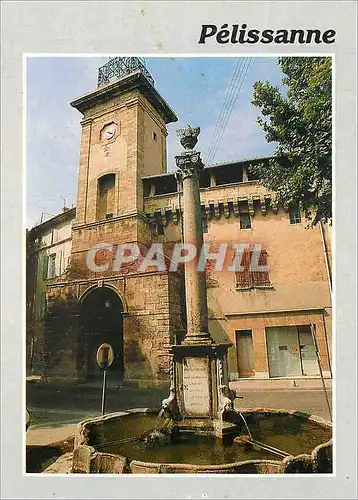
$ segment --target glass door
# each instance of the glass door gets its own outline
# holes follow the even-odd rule
[[[270,377],[283,377],[298,376],[302,375],[302,371],[297,332],[297,327],[271,327],[266,329],[267,344],[269,365],[269,371]]]

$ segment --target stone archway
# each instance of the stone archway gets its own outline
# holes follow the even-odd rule
[[[123,314],[124,308],[123,303],[118,294],[111,288],[104,286],[94,288],[85,294],[81,300],[80,311],[81,339],[83,351],[84,361],[87,367],[87,380],[95,380],[101,378],[101,371],[96,362],[96,353],[99,346],[105,342],[111,344],[115,353],[115,358],[113,363],[108,371],[108,377],[119,382],[123,379],[124,373],[123,340]]]

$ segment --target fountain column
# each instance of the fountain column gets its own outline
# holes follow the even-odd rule
[[[187,315],[187,333],[184,341],[184,345],[195,344],[212,344],[213,341],[208,331],[207,297],[205,271],[198,271],[198,262],[203,243],[202,217],[201,210],[199,181],[200,173],[204,167],[199,153],[192,149],[197,142],[197,135],[201,132],[199,128],[188,127],[177,132],[181,137],[180,141],[185,149],[180,155],[175,157],[177,167],[176,176],[179,183],[182,187],[183,195],[183,243],[193,245],[196,250],[196,256],[184,264],[185,274],[186,305]]]
[[[198,262],[203,243],[202,219],[200,197],[199,180],[200,172],[204,167],[199,152],[194,150],[201,128],[188,126],[176,131],[185,150],[175,158],[177,167],[176,176],[183,189],[183,243],[193,245],[196,249],[196,257],[185,263],[185,288],[187,316],[187,329],[185,338],[181,344],[172,346],[173,363],[171,373],[170,397],[163,401],[163,408],[168,410],[173,417],[179,430],[194,430],[219,436],[231,431],[233,426],[224,420],[225,413],[233,410],[233,394],[229,389],[227,351],[231,344],[217,344],[209,333],[208,324],[207,299],[205,270],[198,270]]]

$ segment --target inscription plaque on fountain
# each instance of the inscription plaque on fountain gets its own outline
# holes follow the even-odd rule
[[[183,368],[183,384],[184,406],[187,415],[192,416],[210,416],[210,385],[209,362],[208,358],[200,357],[188,357],[184,359]]]

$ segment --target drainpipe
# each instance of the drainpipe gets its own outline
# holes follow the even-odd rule
[[[326,241],[325,238],[323,230],[323,225],[321,219],[319,222],[320,229],[321,239],[324,255],[326,269],[330,293],[331,299],[332,297],[332,281],[331,270],[328,258]]]
[[[321,220],[319,222],[320,229],[321,239],[324,255],[326,269],[328,280],[331,301],[332,303],[332,277],[331,270],[329,262],[326,242],[323,229],[323,224]],[[332,377],[332,370],[330,358],[330,353],[328,343],[327,332],[324,311],[322,311],[322,315],[323,323],[325,338],[327,352],[328,356],[328,360],[329,370]]]

